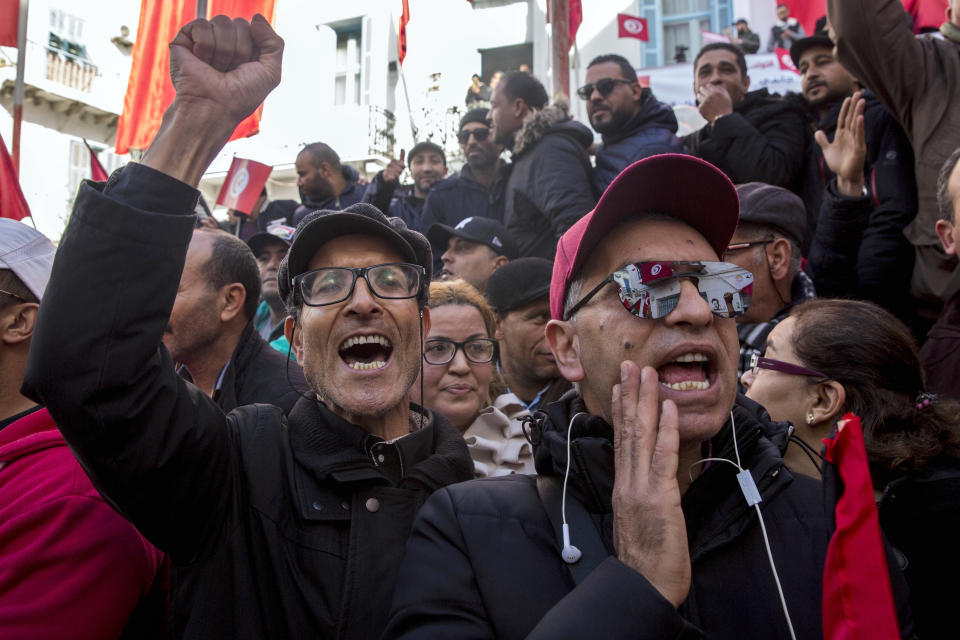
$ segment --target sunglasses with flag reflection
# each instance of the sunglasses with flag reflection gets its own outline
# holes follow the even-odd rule
[[[564,319],[569,319],[605,286],[612,282],[616,287],[621,303],[631,314],[642,319],[655,319],[667,316],[679,303],[682,281],[689,280],[696,286],[700,295],[708,304],[712,313],[723,318],[734,318],[740,316],[748,309],[752,294],[753,275],[749,271],[731,263],[706,261],[647,261],[626,265],[603,280],[570,309]]]

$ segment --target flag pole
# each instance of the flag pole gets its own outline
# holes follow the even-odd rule
[[[12,160],[15,172],[19,179],[21,129],[23,110],[24,88],[25,83],[24,78],[26,55],[27,31],[28,0],[19,0],[19,8],[17,42],[18,55],[17,60],[17,68],[14,91],[13,122],[12,151]]]
[[[569,88],[570,68],[569,51],[570,47],[569,34],[569,0],[551,0],[551,11],[553,74],[553,95],[561,93],[569,99],[570,92]]]
[[[400,74],[406,106],[407,108],[409,121],[414,144],[417,142],[417,129],[414,123],[413,115],[410,103],[410,101],[402,63],[398,62],[398,66]]]
[[[197,19],[207,19],[207,0],[197,0],[197,8],[196,15]]]

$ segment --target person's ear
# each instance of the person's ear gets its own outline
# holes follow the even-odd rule
[[[833,380],[829,380],[814,386],[812,404],[807,416],[814,418],[809,423],[814,427],[832,424],[843,412],[846,400],[846,394],[843,385]]]
[[[547,342],[553,354],[560,373],[567,380],[573,382],[582,380],[585,376],[580,354],[580,343],[574,325],[570,322],[551,319],[545,327],[545,334]]]
[[[940,219],[936,221],[935,229],[936,233],[943,247],[944,251],[947,255],[956,255],[958,248],[954,240],[954,225],[951,221],[944,219]]]
[[[220,319],[223,324],[232,321],[238,314],[242,313],[244,305],[246,301],[246,289],[241,283],[232,283],[224,286],[221,290],[221,304],[223,305],[220,312]]]
[[[750,76],[748,75],[743,78],[744,91],[747,92],[749,91],[750,83]]]
[[[429,334],[431,326],[431,322],[430,309],[425,307],[420,310],[420,314],[422,325],[422,333],[424,341]]]
[[[284,334],[286,339],[290,345],[298,363],[304,364],[303,355],[303,347],[300,328],[294,317],[288,315],[284,321]]]
[[[632,92],[633,100],[638,104],[643,104],[645,97],[644,92],[644,88],[640,86],[639,82],[634,82],[630,87]]]
[[[509,257],[502,255],[498,255],[493,261],[493,271],[495,271],[503,266],[509,262]]]
[[[446,176],[448,172],[448,168],[446,164],[447,163],[444,163],[442,172],[441,173],[441,177],[445,177]]]
[[[513,115],[518,119],[522,120],[526,115],[530,109],[526,102],[520,98],[515,98],[512,103],[512,107]]]
[[[23,344],[31,339],[35,327],[37,311],[40,306],[36,303],[21,303],[10,306],[0,317],[0,340],[4,344],[11,345]]]
[[[784,238],[777,238],[765,246],[770,267],[771,275],[775,281],[779,281],[788,277],[792,251],[789,241]]]
[[[494,338],[498,341],[502,341],[504,337],[503,322],[503,317],[496,313],[495,320],[495,329]]]

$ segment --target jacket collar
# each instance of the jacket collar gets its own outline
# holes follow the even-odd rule
[[[671,107],[657,100],[652,93],[648,93],[637,114],[618,131],[608,134],[602,134],[603,145],[613,144],[630,137],[647,128],[657,128],[666,129],[675,134],[678,129],[678,122],[675,114]]]
[[[388,476],[379,469],[372,455],[374,448],[384,440],[341,418],[316,399],[309,397],[300,397],[288,417],[291,448],[297,464],[317,480],[340,483],[359,481],[373,482],[377,484],[392,484]],[[392,443],[402,462],[404,474],[398,485],[434,489],[456,482],[473,478],[473,465],[462,437],[444,418],[426,409],[427,418],[424,426]],[[412,420],[419,422],[421,408],[411,403]],[[434,431],[436,431],[436,452],[432,451]]]
[[[571,120],[568,107],[564,102],[547,104],[544,108],[531,110],[524,118],[522,127],[515,133],[512,152],[517,157],[533,147],[554,128]]]

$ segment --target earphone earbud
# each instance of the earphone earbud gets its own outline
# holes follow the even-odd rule
[[[564,523],[562,524],[563,546],[561,552],[561,556],[564,561],[569,564],[573,564],[579,561],[582,556],[581,551],[570,543],[569,528],[568,524]]]

